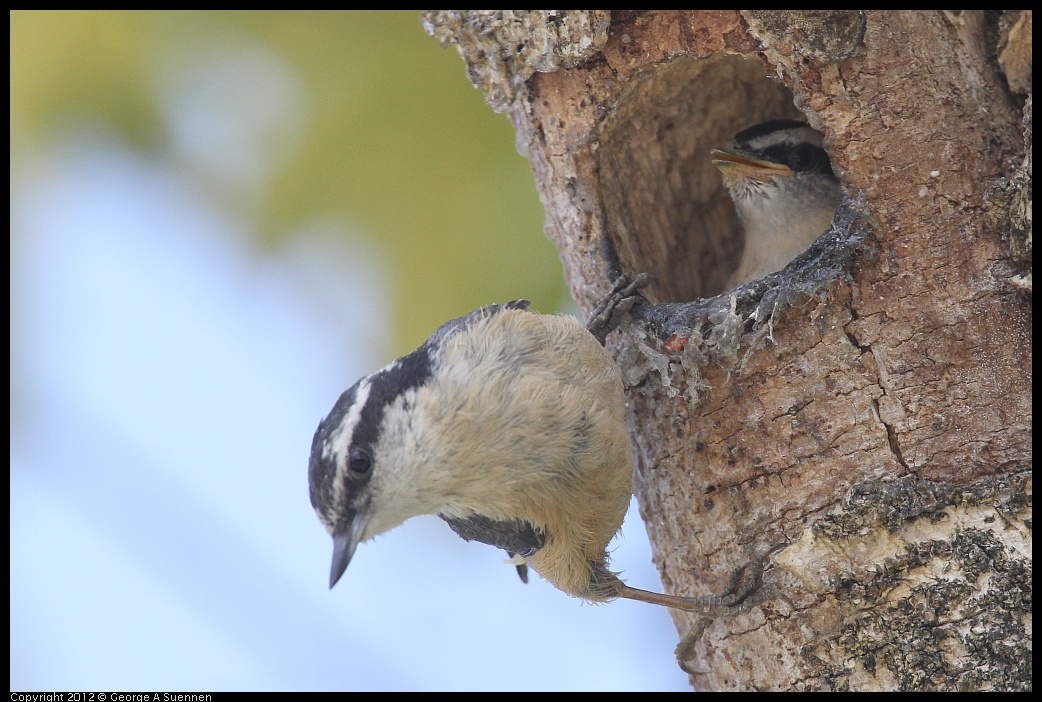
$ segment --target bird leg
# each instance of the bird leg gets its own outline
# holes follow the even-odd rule
[[[598,304],[586,326],[589,331],[603,346],[606,336],[618,327],[626,313],[633,307],[635,303],[644,298],[637,292],[650,283],[650,276],[646,273],[641,273],[631,278],[625,274],[621,275],[614,281],[612,289]]]
[[[792,606],[787,597],[775,588],[763,586],[763,572],[771,556],[786,547],[786,542],[771,547],[762,555],[752,559],[732,572],[725,593],[720,596],[683,597],[651,592],[623,585],[619,588],[617,596],[696,613],[712,618],[732,616],[749,611],[755,605],[770,599],[780,599]]]
[[[650,592],[623,585],[619,591],[618,596],[695,613],[700,615],[691,631],[683,638],[675,649],[678,665],[689,675],[708,672],[689,667],[687,661],[694,657],[694,649],[711,619],[735,616],[749,611],[757,605],[772,599],[781,600],[794,610],[791,600],[777,588],[763,585],[763,572],[770,558],[789,544],[782,543],[772,547],[760,556],[752,559],[732,572],[725,593],[719,596],[682,597]]]

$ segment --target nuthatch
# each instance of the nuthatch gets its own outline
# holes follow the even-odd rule
[[[829,226],[840,203],[841,189],[823,145],[823,134],[800,122],[791,120],[772,120],[739,132],[725,148],[712,150],[713,163],[723,174],[724,184],[732,199],[744,231],[745,245],[740,262],[729,280],[728,288],[736,287],[782,269],[796,256],[810,246]]]
[[[526,300],[484,307],[442,325],[420,347],[346,389],[316,431],[311,449],[309,476],[311,503],[334,541],[330,588],[340,579],[358,545],[418,515],[438,514],[460,537],[500,547],[566,594],[597,602],[622,597],[708,614],[729,603],[712,597],[683,598],[629,588],[608,567],[607,546],[622,525],[632,492],[632,469],[621,375],[608,351],[598,342],[604,335],[570,317],[541,315],[530,311]],[[601,326],[617,318],[608,308],[595,318]],[[626,298],[639,283],[626,286]]]

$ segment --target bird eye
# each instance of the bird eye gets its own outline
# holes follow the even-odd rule
[[[368,473],[372,466],[372,459],[370,455],[366,450],[360,448],[356,448],[351,450],[349,457],[348,466],[351,472],[360,475],[364,475]]]
[[[797,147],[792,154],[792,164],[795,170],[805,170],[809,168],[813,161],[813,155],[809,146],[804,144]]]
[[[821,162],[826,160],[827,158],[822,150],[811,145],[807,144],[800,144],[792,153],[791,157],[793,170],[800,171],[805,171],[814,170]]]

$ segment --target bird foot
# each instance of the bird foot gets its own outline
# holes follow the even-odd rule
[[[769,600],[779,600],[785,603],[791,611],[795,609],[789,597],[773,586],[763,586],[763,572],[771,557],[788,545],[783,543],[774,546],[762,555],[752,559],[732,572],[727,588],[722,596],[708,596],[688,599],[699,601],[702,605],[701,614],[692,628],[678,644],[675,650],[676,659],[680,668],[689,674],[704,674],[710,671],[692,666],[688,662],[695,657],[695,647],[702,636],[705,629],[713,619],[731,617],[748,612],[754,607]]]
[[[614,281],[612,289],[598,304],[586,326],[589,331],[603,345],[607,336],[618,327],[624,317],[637,302],[645,299],[637,292],[650,283],[650,276],[646,273],[641,273],[631,278],[625,274],[621,275]]]

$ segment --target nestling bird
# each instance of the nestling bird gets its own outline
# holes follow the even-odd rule
[[[624,418],[623,388],[619,369],[592,331],[573,318],[529,312],[527,300],[484,307],[440,326],[421,347],[362,379],[343,393],[316,431],[309,459],[310,501],[334,541],[330,588],[342,576],[358,545],[418,515],[437,514],[460,536],[504,549],[563,592],[594,602],[623,597],[704,613],[720,611],[720,598],[682,598],[627,587],[608,567],[607,546],[622,525],[632,492],[632,465]],[[602,321],[614,318],[610,311],[597,316]]]
[[[731,288],[760,278],[785,267],[793,258],[806,249],[828,228],[840,203],[841,189],[823,145],[823,135],[805,124],[791,120],[772,120],[739,132],[725,148],[712,150],[713,163],[723,174],[724,183],[733,201],[745,234],[745,245],[741,259],[727,286]]]

